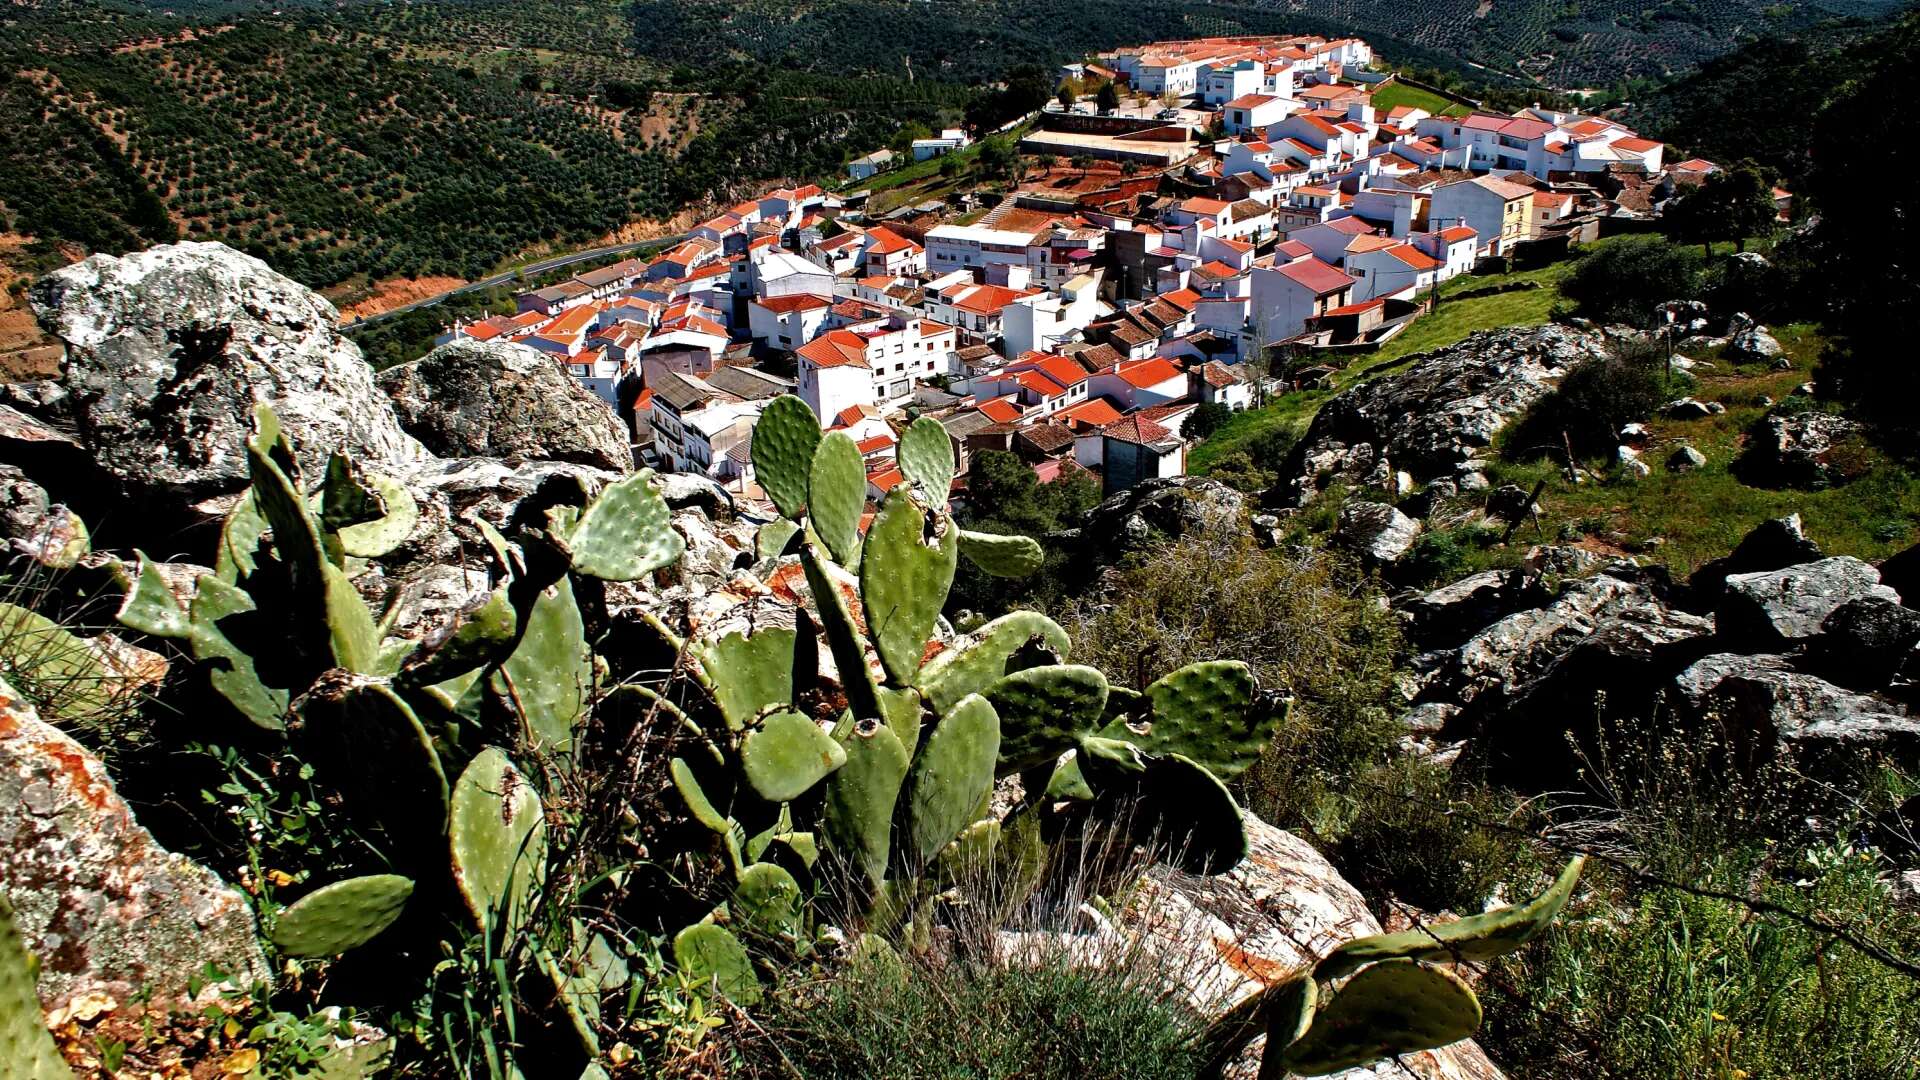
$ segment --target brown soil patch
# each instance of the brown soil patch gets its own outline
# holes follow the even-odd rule
[[[343,321],[372,316],[447,292],[467,283],[465,279],[449,276],[428,276],[415,278],[405,277],[386,279],[376,283],[368,290],[354,290],[355,299],[339,308]],[[335,296],[336,304],[341,298]]]
[[[12,233],[0,233],[0,381],[17,381],[52,377],[58,374],[62,350],[57,340],[40,330],[25,300],[24,291],[28,284],[16,261],[30,241],[29,237]],[[84,252],[63,249],[62,254],[71,261],[78,260]]]

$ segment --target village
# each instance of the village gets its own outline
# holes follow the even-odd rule
[[[794,392],[831,428],[851,435],[867,461],[869,496],[877,500],[904,480],[894,461],[897,434],[915,416],[935,417],[952,437],[962,500],[970,462],[983,451],[1013,452],[1044,481],[1084,469],[1111,495],[1151,478],[1184,475],[1197,415],[1254,408],[1271,394],[1315,382],[1391,340],[1430,309],[1440,284],[1459,275],[1552,261],[1577,243],[1650,227],[1664,201],[1718,168],[1701,159],[1666,164],[1664,146],[1606,118],[1529,107],[1508,116],[1454,101],[1441,110],[1377,103],[1400,78],[1374,70],[1374,51],[1357,38],[1261,37],[1165,41],[1117,50],[1062,69],[1060,98],[1021,124],[1012,184],[984,199],[969,193],[877,211],[861,184],[900,167],[967,150],[974,138],[959,128],[854,159],[840,190],[790,186],[728,208],[652,258],[622,261],[516,297],[517,313],[456,324],[440,339],[509,342],[546,353],[622,413],[642,460],[664,471],[703,474],[749,504],[761,499],[749,454],[755,420],[773,398]]]

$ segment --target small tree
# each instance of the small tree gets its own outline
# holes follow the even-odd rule
[[[1657,305],[1669,300],[1693,297],[1700,287],[1703,261],[1699,254],[1656,234],[1621,237],[1580,257],[1561,285],[1561,292],[1579,306],[1580,313],[1597,320],[1651,326]]]
[[[1703,254],[1711,254],[1711,241],[1731,238],[1742,251],[1748,238],[1771,234],[1777,221],[1771,182],[1758,170],[1750,165],[1711,173],[1698,187],[1670,203],[1663,214],[1663,224],[1668,235],[1678,242],[1702,244]]]
[[[1232,410],[1225,405],[1215,402],[1208,402],[1197,405],[1193,413],[1184,426],[1183,433],[1195,439],[1204,439],[1209,437],[1231,418]]]
[[[1076,154],[1071,159],[1072,166],[1077,169],[1082,178],[1089,172],[1094,160],[1090,154]]]
[[[1119,97],[1117,89],[1112,81],[1105,81],[1100,86],[1096,94],[1096,103],[1101,112],[1108,114],[1119,107]]]
[[[1058,89],[1057,98],[1062,108],[1070,110],[1076,102],[1077,96],[1073,89],[1068,85],[1064,83]]]

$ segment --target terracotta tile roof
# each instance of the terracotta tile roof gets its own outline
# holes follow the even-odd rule
[[[879,226],[867,232],[867,238],[870,243],[868,250],[884,255],[905,251],[920,251],[920,245],[884,226]]]
[[[1226,366],[1218,361],[1207,361],[1200,369],[1202,380],[1210,386],[1217,388],[1224,388],[1240,384],[1243,380]]]
[[[1160,294],[1160,299],[1186,311],[1191,311],[1200,298],[1198,293],[1189,288],[1184,288],[1174,291]]]
[[[1443,229],[1439,234],[1442,240],[1450,244],[1468,240],[1477,239],[1477,231],[1468,226],[1460,225]]]
[[[1172,438],[1171,432],[1163,426],[1138,414],[1133,414],[1104,426],[1101,430],[1106,437],[1126,442],[1147,445],[1162,442]]]
[[[1177,205],[1179,210],[1205,216],[1215,216],[1227,210],[1230,204],[1224,201],[1199,197],[1195,197],[1184,200]]]
[[[1023,429],[1015,438],[1029,444],[1044,453],[1055,453],[1071,448],[1074,441],[1073,431],[1065,424],[1056,421],[1034,425]]]
[[[1022,355],[1016,363],[1009,368],[1009,372],[1038,371],[1062,387],[1070,387],[1084,381],[1088,374],[1087,370],[1075,361],[1064,356],[1048,353],[1030,352]]]
[[[1441,264],[1430,256],[1407,243],[1401,243],[1386,249],[1388,254],[1416,270],[1426,270],[1438,268]]]
[[[1106,397],[1099,397],[1061,410],[1055,414],[1056,420],[1076,426],[1100,428],[1121,418],[1122,414]]]
[[[1351,286],[1354,280],[1338,269],[1314,257],[1276,266],[1274,270],[1300,286],[1310,290],[1317,296],[1330,294]]]
[[[756,299],[754,303],[766,310],[778,314],[788,314],[793,312],[828,309],[834,305],[829,299],[808,293]]]
[[[1115,374],[1130,385],[1137,388],[1149,388],[1179,377],[1182,373],[1172,362],[1163,357],[1151,357],[1143,360],[1119,363],[1114,370]]]
[[[850,331],[839,329],[829,332],[800,347],[796,353],[819,368],[859,365],[867,365],[866,341]]]
[[[857,448],[862,456],[877,453],[894,446],[896,441],[892,435],[887,433],[882,433],[856,443]]]
[[[1250,93],[1226,102],[1224,107],[1229,108],[1252,109],[1279,100],[1274,96],[1255,93]]]
[[[1019,419],[1023,411],[1015,402],[1006,397],[1002,397],[980,404],[978,410],[997,423],[1011,423]]]

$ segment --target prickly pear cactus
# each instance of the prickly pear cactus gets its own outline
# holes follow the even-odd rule
[[[1008,665],[1022,650],[1041,650],[1057,663],[1066,661],[1072,643],[1065,630],[1048,617],[1035,611],[1013,611],[992,621],[975,631],[968,640],[944,651],[923,666],[917,681],[937,713],[947,711],[969,694],[982,693],[1009,673]]]
[[[387,874],[358,877],[336,882],[308,894],[279,914],[271,938],[284,954],[306,957],[332,956],[366,944],[398,919],[413,893],[414,881],[403,876]]]
[[[804,897],[800,886],[788,870],[771,863],[758,863],[746,868],[739,876],[733,899],[733,905],[742,924],[759,935],[791,940],[798,939],[804,928]]]
[[[6,1064],[5,1075],[23,1080],[71,1080],[73,1074],[60,1054],[44,1022],[41,1003],[36,990],[35,962],[27,950],[15,925],[12,907],[4,894],[0,894],[0,1061]]]
[[[914,421],[902,435],[897,450],[898,465],[905,477],[920,488],[924,497],[933,503],[944,504],[948,496],[955,470],[955,461],[951,437],[939,422],[929,417],[920,417]]]
[[[1053,665],[1033,668],[1009,674],[989,686],[984,694],[999,716],[1001,736],[999,774],[1004,775],[1048,763],[1098,729],[1103,721],[1108,689],[1106,677],[1095,668],[1077,665]]]
[[[1045,563],[1045,553],[1036,540],[1023,535],[986,533],[961,529],[960,537],[961,553],[983,571],[994,576],[1012,578],[1026,577],[1039,570]]]
[[[1380,960],[1406,958],[1424,961],[1482,962],[1517,949],[1543,931],[1568,904],[1585,864],[1584,855],[1571,860],[1548,890],[1523,905],[1502,907],[1486,913],[1428,927],[1352,940],[1330,953],[1316,968],[1316,976],[1326,981],[1341,978],[1367,964]]]
[[[1391,959],[1367,966],[1334,993],[1331,999],[1312,1019],[1304,1035],[1284,1049],[1282,1060],[1287,1070],[1305,1076],[1318,1076],[1364,1065],[1387,1057],[1441,1047],[1472,1036],[1481,1024],[1482,1011],[1477,998],[1465,982],[1451,972],[1406,959]]]
[[[844,566],[853,566],[860,545],[859,522],[866,504],[867,480],[864,461],[854,440],[843,432],[830,432],[820,441],[811,464],[808,511],[809,523],[836,560]]]
[[[696,647],[700,669],[710,687],[715,702],[730,729],[741,730],[766,707],[793,700],[796,631],[780,627],[757,629],[753,634],[731,633],[716,640],[701,641]]]
[[[673,944],[674,961],[681,974],[697,987],[714,989],[736,1005],[751,1006],[760,1000],[761,988],[747,953],[736,937],[722,927],[704,923],[686,927],[675,936]]]
[[[931,518],[903,489],[895,489],[871,524],[864,547],[860,571],[862,605],[873,641],[888,675],[898,684],[908,684],[917,673],[954,578],[958,553],[958,530],[943,512]]]
[[[1149,708],[1143,724],[1119,723],[1104,731],[1105,735],[1131,742],[1151,754],[1179,754],[1200,763],[1224,780],[1233,778],[1257,761],[1271,739],[1278,715],[1255,707],[1254,680],[1248,665],[1237,661],[1212,661],[1188,665],[1157,680],[1144,691]]]
[[[1222,781],[1208,769],[1178,754],[1148,759],[1139,784],[1140,803],[1132,818],[1133,827],[1168,852],[1174,865],[1187,872],[1202,875],[1223,873],[1240,864],[1249,846],[1242,812]]]
[[[545,827],[540,800],[527,780],[499,748],[488,747],[475,757],[462,774],[453,793],[449,835],[455,883],[480,926],[490,931],[503,925],[510,934],[523,926],[530,894],[544,879],[546,855]]]
[[[756,728],[747,734],[740,747],[742,771],[757,793],[769,802],[785,802],[798,798],[847,762],[847,751],[810,718],[794,711],[782,711],[770,715]]]
[[[829,840],[838,852],[877,886],[885,877],[890,847],[894,809],[910,765],[909,754],[890,728],[870,717],[848,725],[840,735],[846,750],[846,762],[828,782],[824,822]]]
[[[821,437],[819,421],[804,401],[794,395],[784,395],[771,401],[753,428],[750,454],[757,481],[783,516],[796,519],[806,510],[812,462]]]
[[[574,571],[610,581],[631,581],[678,561],[685,552],[685,540],[670,526],[671,510],[652,484],[653,470],[643,469],[609,485],[588,505],[566,538]]]
[[[537,597],[527,615],[525,630],[517,647],[491,678],[493,691],[525,724],[529,739],[547,752],[566,753],[573,749],[575,730],[586,709],[594,684],[593,654],[585,638],[585,626],[569,578],[564,576]]]
[[[979,808],[991,792],[999,754],[1000,732],[998,718],[989,702],[975,694],[959,702],[933,725],[913,759],[909,780],[907,852],[917,866],[924,866],[977,817]]]

